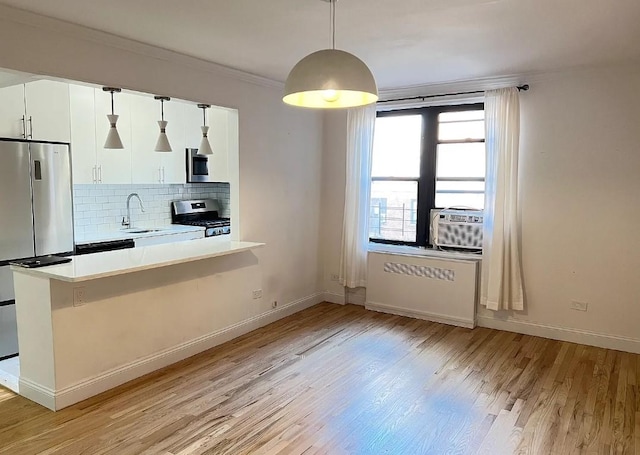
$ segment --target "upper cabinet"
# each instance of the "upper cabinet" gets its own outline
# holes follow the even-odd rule
[[[232,111],[228,109],[213,106],[206,110],[207,124],[209,128],[208,136],[211,147],[213,151],[213,155],[208,156],[209,171],[215,182],[229,182],[228,159],[228,149],[230,141],[230,134],[233,134],[229,127],[230,115]],[[199,148],[202,137],[203,115],[202,110],[193,105],[188,105],[184,115],[185,120],[186,142],[186,148]]]
[[[117,127],[124,149],[105,149],[104,145],[110,126],[107,115],[111,113],[111,94],[95,87],[45,80],[40,80],[0,89],[0,137],[71,143],[73,184],[184,184],[186,180],[186,148],[199,148],[202,136],[203,112],[196,104],[180,100],[164,101],[164,118],[168,123],[166,131],[173,152],[156,152],[155,147],[160,131],[158,122],[161,118],[161,102],[150,95],[123,92],[114,94],[114,113],[118,116]],[[206,110],[207,124],[210,128],[208,136],[213,152],[209,157],[209,171],[215,182],[229,182],[229,147],[237,147],[237,111],[213,106]]]
[[[70,112],[69,83],[46,80],[25,83],[25,114],[27,125],[27,134],[29,139],[47,141],[70,142],[70,131],[69,118]]]
[[[164,118],[168,123],[166,130],[167,137],[172,148],[172,152],[156,152],[155,148],[160,132],[158,122],[161,118],[161,102],[150,96],[132,95],[126,95],[130,98],[131,118],[132,150],[131,158],[132,166],[132,182],[137,183],[185,183],[186,179],[184,146],[185,142],[185,133],[183,112],[186,105],[180,102],[164,101]]]
[[[69,84],[45,79],[0,89],[0,136],[11,138],[40,140],[45,141],[70,142],[69,118],[70,112]]]
[[[24,99],[24,84],[6,87],[0,89],[0,137],[15,138],[25,139],[26,135],[26,123]]]

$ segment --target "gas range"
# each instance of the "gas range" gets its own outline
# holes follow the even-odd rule
[[[222,235],[230,233],[230,219],[219,216],[220,207],[218,201],[211,199],[204,199],[202,200],[194,200],[176,201],[172,202],[172,223],[176,224],[205,227],[205,237]]]

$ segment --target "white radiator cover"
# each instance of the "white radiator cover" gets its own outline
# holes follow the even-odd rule
[[[368,268],[366,309],[401,315],[470,328],[475,327],[478,280],[478,260],[461,260],[370,252],[368,256]]]

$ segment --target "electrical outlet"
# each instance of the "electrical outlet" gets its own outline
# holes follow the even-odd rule
[[[253,298],[254,299],[258,299],[262,298],[262,290],[260,289],[256,290],[254,290],[252,294]]]
[[[333,273],[332,272],[330,280],[335,282],[339,281],[339,274],[335,273]]]
[[[275,309],[278,307],[278,301],[274,300],[272,303],[272,308]]]
[[[86,288],[84,287],[77,287],[73,289],[73,306],[80,306],[85,304],[86,302]]]
[[[588,307],[588,303],[586,302],[581,302],[573,300],[572,299],[570,306],[571,309],[579,311],[584,311],[586,312]]]

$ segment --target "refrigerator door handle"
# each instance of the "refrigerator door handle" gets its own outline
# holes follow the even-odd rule
[[[34,160],[34,180],[42,180],[42,168],[41,161],[39,160]]]

